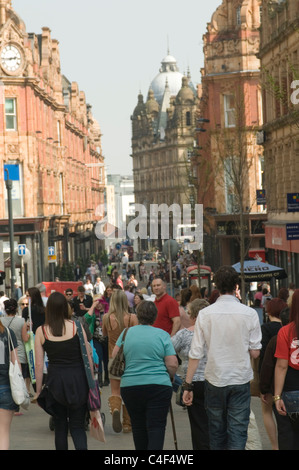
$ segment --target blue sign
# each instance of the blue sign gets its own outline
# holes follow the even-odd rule
[[[18,247],[18,256],[25,256],[26,254],[26,244],[19,244]]]
[[[299,193],[287,193],[287,208],[288,212],[299,212]]]
[[[290,224],[286,224],[286,232],[287,240],[299,240],[299,223],[294,223]]]
[[[19,164],[5,164],[4,166],[4,170],[6,170],[7,169],[9,174],[9,179],[13,181],[19,181],[20,179],[20,175]],[[7,177],[7,173],[8,172],[4,171],[4,179],[5,181],[8,179]]]
[[[54,256],[55,254],[55,247],[48,247],[48,256]]]
[[[256,191],[257,205],[266,205],[266,193],[264,189],[261,189]]]

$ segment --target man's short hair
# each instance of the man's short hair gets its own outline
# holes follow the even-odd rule
[[[77,291],[80,292],[84,292],[85,294],[85,290],[84,286],[81,285],[80,287],[79,285]]]
[[[65,291],[65,293],[71,292],[69,293],[73,294],[73,289],[69,288],[68,287]]]
[[[157,308],[153,301],[146,301],[144,300],[138,305],[137,310],[137,316],[139,323],[139,324],[146,325],[152,325],[156,319],[157,315]]]
[[[156,276],[152,281],[151,285],[154,281],[161,280],[163,284],[166,284],[166,282],[162,277],[158,276]]]
[[[214,277],[214,281],[218,290],[219,290],[221,294],[228,294],[233,292],[238,284],[240,283],[239,276],[239,275],[235,269],[231,266],[221,266],[223,267],[219,268]]]

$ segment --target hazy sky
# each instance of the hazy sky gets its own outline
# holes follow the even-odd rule
[[[50,27],[52,38],[59,41],[62,73],[71,81],[77,82],[80,90],[85,91],[87,102],[92,105],[92,112],[100,125],[102,133],[102,147],[108,174],[132,174],[131,143],[131,116],[136,105],[139,90],[146,98],[151,81],[158,74],[162,59],[166,56],[168,44],[170,53],[175,57],[181,74],[190,69],[192,82],[196,85],[201,80],[200,69],[203,65],[203,50],[202,37],[214,11],[221,4],[222,0],[135,0],[12,0],[12,6],[25,22],[27,31],[41,34],[41,28],[45,26]]]

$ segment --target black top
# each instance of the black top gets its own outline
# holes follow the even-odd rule
[[[88,392],[88,387],[84,365],[81,350],[79,337],[76,333],[76,329],[74,324],[74,336],[70,339],[59,341],[53,341],[49,340],[43,328],[45,340],[43,347],[47,354],[49,363],[46,383],[51,394],[55,401],[65,406],[72,407],[85,406],[87,402]]]
[[[39,308],[32,304],[31,309],[32,330],[34,334],[39,326],[42,326],[45,322],[45,310],[41,308]],[[22,317],[25,319],[26,323],[29,317],[29,311],[28,307],[25,307],[22,313]]]
[[[81,304],[82,304],[87,308],[89,309],[92,305],[93,301],[93,298],[89,295],[85,294],[83,300],[79,300],[81,299],[77,296],[73,298],[74,312],[75,316],[80,317],[86,314],[86,310],[81,310],[80,305]]]
[[[277,335],[279,330],[282,326],[282,322],[272,321],[269,322],[261,324],[262,340],[261,342],[262,346],[260,353],[260,369],[262,364],[262,363],[267,346],[269,342],[272,337]]]
[[[74,335],[71,339],[60,341],[51,341],[46,338],[43,347],[47,354],[48,358],[50,364],[66,364],[70,365],[76,363],[82,363],[82,358],[79,341],[78,335]]]

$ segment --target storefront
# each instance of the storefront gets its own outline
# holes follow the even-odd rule
[[[293,229],[293,235],[292,232],[292,228],[297,224],[280,224],[274,225],[272,222],[271,225],[267,223],[265,228],[266,242],[266,248],[268,251],[268,259],[269,263],[272,263],[285,269],[288,276],[286,280],[282,281],[282,284],[287,287],[290,283],[294,283],[298,288],[299,284],[299,236],[297,240]]]

